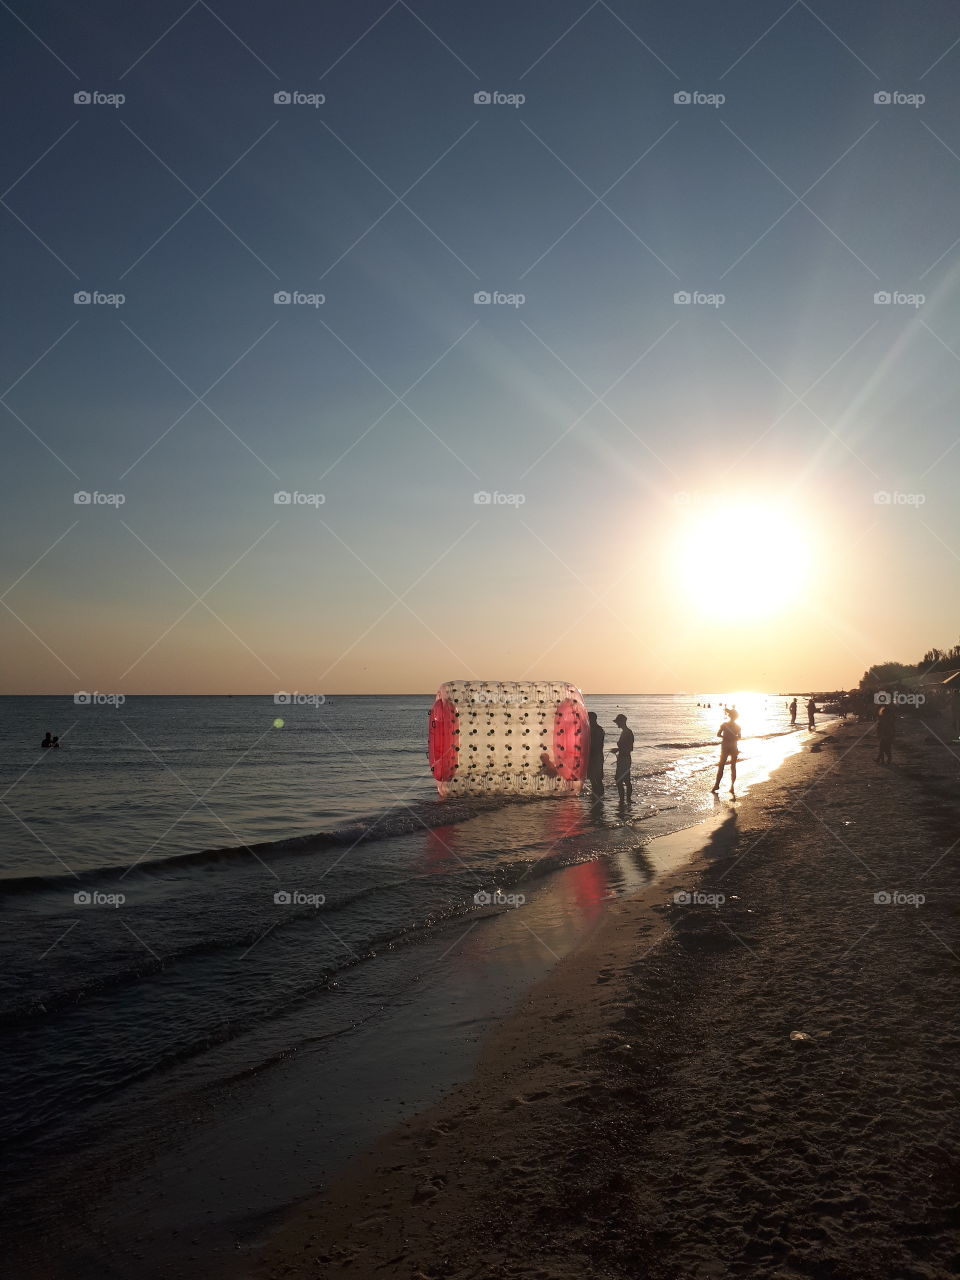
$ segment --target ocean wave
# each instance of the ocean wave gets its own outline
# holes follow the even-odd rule
[[[97,881],[121,878],[131,873],[150,875],[254,854],[258,857],[316,852],[321,849],[407,835],[417,831],[461,823],[485,813],[515,804],[537,803],[540,798],[505,795],[426,801],[408,806],[396,807],[332,830],[241,845],[209,848],[121,864],[41,875],[0,876],[0,893],[60,891]]]

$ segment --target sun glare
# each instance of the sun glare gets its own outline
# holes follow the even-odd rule
[[[799,599],[808,582],[811,568],[810,536],[800,519],[785,506],[750,498],[718,498],[708,504],[700,504],[682,515],[673,550],[671,570],[679,589],[693,607],[711,615],[724,608],[732,609],[740,616],[760,617],[774,614]]]

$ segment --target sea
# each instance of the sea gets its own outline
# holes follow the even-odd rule
[[[623,711],[635,733],[632,805],[618,805],[610,755],[607,796],[599,803],[588,795],[553,798],[483,797],[439,801],[426,759],[427,716],[434,695],[338,696],[279,704],[270,696],[128,697],[120,704],[66,697],[5,697],[0,700],[0,1014],[4,1030],[0,1124],[12,1180],[81,1139],[85,1123],[148,1087],[153,1098],[266,1071],[305,1045],[360,1072],[362,1049],[349,1040],[444,974],[471,928],[513,912],[534,936],[532,905],[550,878],[580,868],[556,912],[568,917],[536,924],[561,939],[583,914],[650,881],[655,873],[644,854],[653,839],[702,821],[731,800],[711,793],[723,707],[737,704],[743,733],[738,792],[746,791],[800,745],[805,731],[789,726],[788,694],[726,693],[593,696],[586,700],[615,745],[614,716]],[[527,967],[532,978],[553,961],[545,952]],[[60,749],[40,751],[45,732],[60,735]]]

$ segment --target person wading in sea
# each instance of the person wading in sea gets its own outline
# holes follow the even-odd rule
[[[728,708],[727,713],[728,719],[720,726],[717,735],[721,740],[719,765],[715,784],[712,789],[713,794],[719,791],[725,766],[729,759],[731,770],[731,779],[730,794],[734,795],[736,779],[736,768],[738,756],[738,746],[741,735],[741,729],[737,722],[738,714],[735,708]]]
[[[611,749],[611,754],[617,755],[617,761],[615,773],[615,780],[618,790],[620,803],[629,803],[632,799],[632,788],[631,773],[632,759],[631,755],[634,743],[634,734],[627,726],[627,717],[621,712],[614,720],[621,730],[616,749]]]
[[[603,778],[603,755],[605,732],[598,722],[596,713],[589,711],[588,716],[590,732],[590,740],[587,777],[594,797],[603,797],[605,788]]]

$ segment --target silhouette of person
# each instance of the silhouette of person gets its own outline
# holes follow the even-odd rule
[[[53,746],[53,739],[50,731],[47,731],[45,736],[41,743],[41,749],[48,749]]]
[[[725,766],[729,759],[731,770],[731,781],[730,794],[734,795],[736,779],[736,768],[738,756],[738,745],[741,735],[741,729],[737,722],[738,714],[735,708],[729,708],[727,712],[728,719],[720,726],[717,735],[721,740],[720,747],[720,756],[715,785],[711,788],[714,793],[719,791]]]
[[[630,776],[632,763],[632,751],[634,744],[634,734],[627,726],[627,717],[622,712],[614,718],[614,723],[618,725],[621,731],[616,748],[610,750],[618,757],[615,772],[615,780],[618,790],[619,798],[621,803],[626,803],[632,800],[632,781]]]
[[[895,719],[890,706],[882,706],[879,711],[877,726],[878,747],[877,762],[883,764],[892,764],[892,744],[896,734]]]
[[[798,704],[795,696],[789,705],[789,709],[791,720],[791,726],[795,725],[797,720]]]
[[[51,743],[51,748],[59,749],[60,743],[59,736],[54,736]]]
[[[808,728],[812,731],[815,727],[815,717],[816,709],[815,700],[811,697],[807,704]]]
[[[603,753],[605,737],[605,731],[598,723],[596,713],[589,711],[588,716],[590,732],[590,739],[588,763],[588,779],[593,795],[597,797],[603,797],[605,789],[603,778]]]

